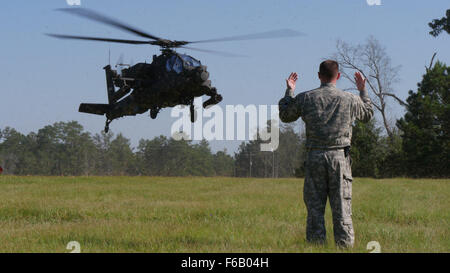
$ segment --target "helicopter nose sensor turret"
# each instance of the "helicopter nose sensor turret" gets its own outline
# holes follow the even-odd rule
[[[196,80],[199,82],[203,82],[207,81],[209,77],[209,72],[205,69],[208,67],[204,66],[199,66],[201,67],[197,67],[195,74],[196,74]]]
[[[209,73],[209,72],[205,70],[207,69],[203,70],[200,74],[200,77],[202,81],[204,81],[208,80],[209,76]]]

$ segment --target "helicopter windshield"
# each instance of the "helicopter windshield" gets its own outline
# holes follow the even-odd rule
[[[185,65],[193,67],[197,67],[202,65],[201,64],[200,61],[197,60],[188,55],[180,54],[181,59],[184,61]]]
[[[167,60],[166,65],[166,70],[169,71],[174,71],[177,73],[181,73],[183,68],[183,63],[181,59],[176,55],[173,55]]]

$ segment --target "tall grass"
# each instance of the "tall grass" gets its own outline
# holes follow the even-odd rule
[[[374,179],[355,179],[353,186],[353,216],[356,240],[354,249],[340,250],[334,246],[330,210],[327,205],[326,218],[328,243],[323,246],[309,245],[305,240],[306,211],[302,198],[303,179],[206,178],[129,177],[26,177],[0,176],[0,252],[68,252],[66,246],[69,241],[79,241],[82,252],[347,252],[368,252],[366,246],[369,241],[378,241],[382,252],[450,252],[450,180]]]

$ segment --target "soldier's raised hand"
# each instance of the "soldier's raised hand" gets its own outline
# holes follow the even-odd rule
[[[289,79],[286,79],[287,88],[291,90],[295,90],[296,86],[296,81],[298,80],[298,76],[296,72],[292,72],[288,78]]]
[[[355,74],[354,78],[357,88],[359,91],[363,91],[365,90],[365,86],[366,80],[362,75],[360,72],[355,72]]]

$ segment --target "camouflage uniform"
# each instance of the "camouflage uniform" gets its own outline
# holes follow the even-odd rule
[[[355,119],[366,122],[372,118],[373,114],[371,102],[366,91],[360,92],[360,96],[337,89],[334,84],[324,83],[320,88],[299,94],[293,98],[293,91],[288,89],[285,96],[279,103],[279,111],[280,119],[284,122],[292,122],[302,117],[306,126],[306,145],[308,149],[304,189],[304,201],[308,210],[307,223],[307,241],[323,243],[326,238],[324,215],[327,198],[329,198],[333,217],[334,235],[336,244],[344,247],[353,246],[354,236],[351,214],[352,180],[350,160],[344,149],[351,145],[352,125]]]

